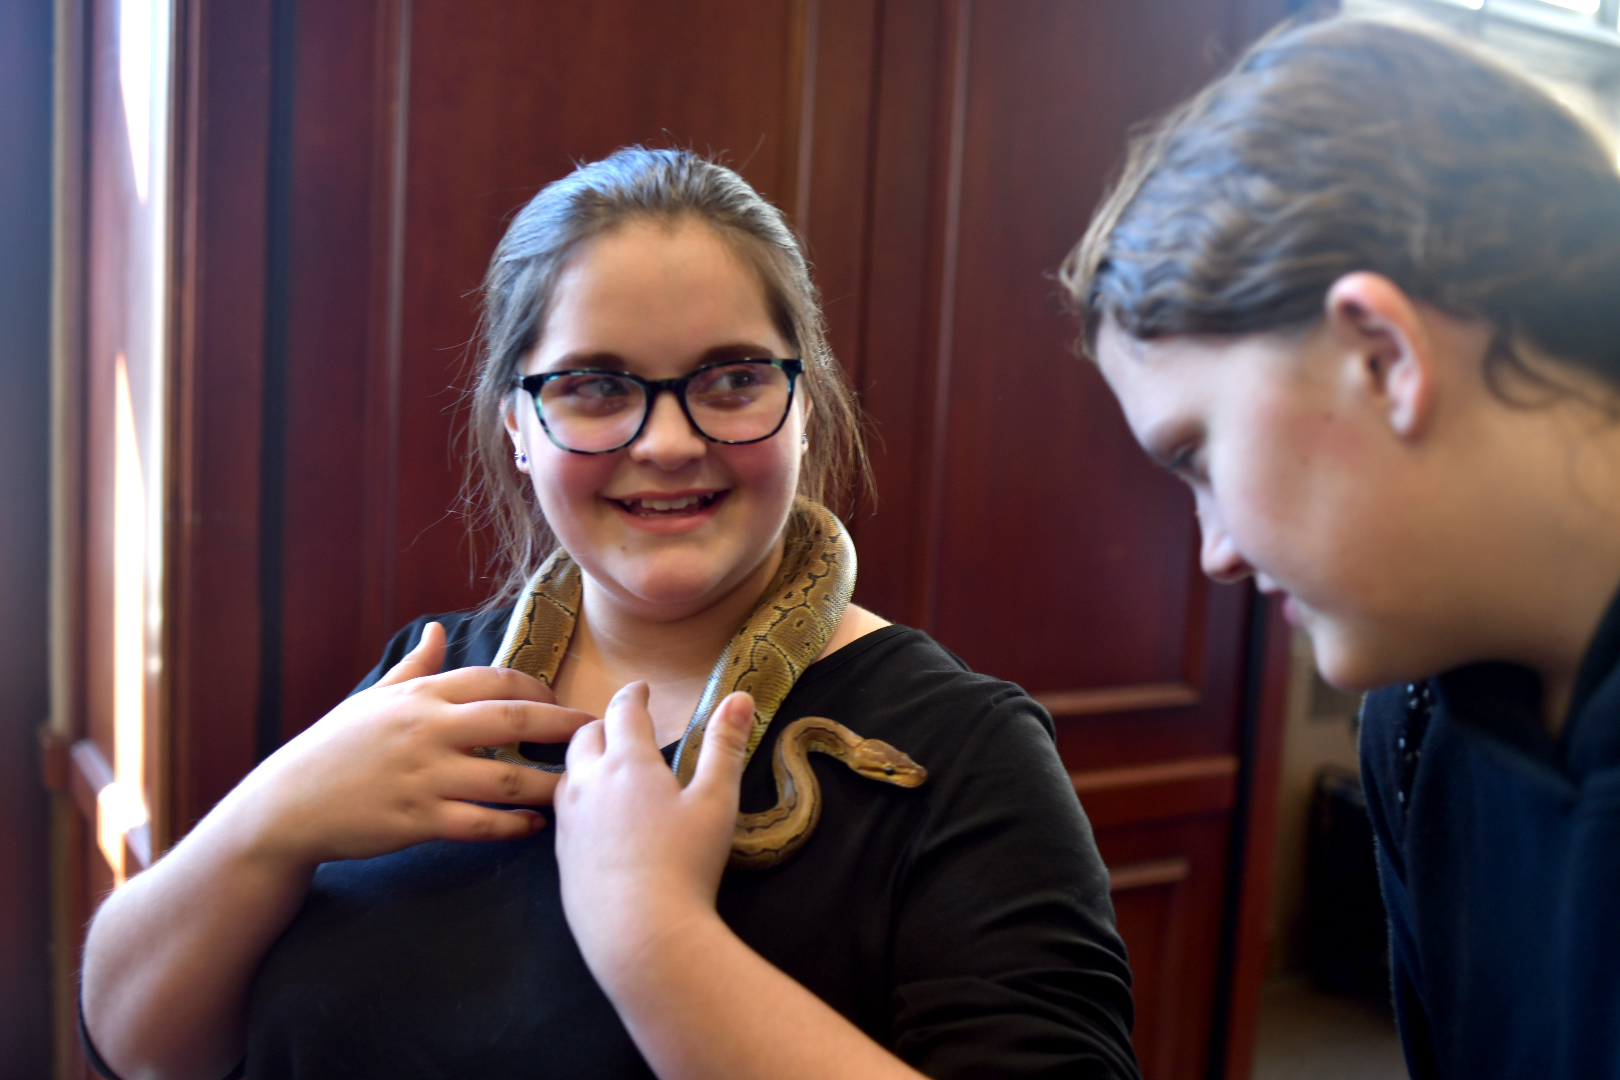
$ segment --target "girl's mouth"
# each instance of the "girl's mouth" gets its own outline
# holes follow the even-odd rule
[[[726,495],[726,490],[707,493],[658,498],[652,496],[629,499],[614,499],[610,500],[626,512],[634,516],[648,518],[659,518],[689,516],[701,513],[712,506]]]

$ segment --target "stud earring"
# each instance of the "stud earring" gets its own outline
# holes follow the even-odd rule
[[[801,434],[801,444],[804,449],[808,449],[810,441],[807,431]]]
[[[528,463],[528,458],[526,452],[519,450],[514,455],[517,465],[521,468],[526,467]]]

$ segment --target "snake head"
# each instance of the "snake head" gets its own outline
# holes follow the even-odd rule
[[[883,741],[875,739],[863,739],[850,753],[849,767],[866,778],[906,788],[915,788],[924,783],[928,775],[927,770],[902,751]]]

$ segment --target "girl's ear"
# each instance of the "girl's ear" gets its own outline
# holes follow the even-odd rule
[[[1423,436],[1433,415],[1436,371],[1433,346],[1420,311],[1408,295],[1385,276],[1369,272],[1354,272],[1338,278],[1329,289],[1325,301],[1325,320],[1353,369],[1346,372],[1356,391],[1366,395],[1371,404],[1385,416],[1393,432],[1405,441]]]
[[[501,406],[502,419],[507,432],[515,447],[521,449],[520,439],[521,435],[516,412],[516,402],[518,391],[509,392]]]

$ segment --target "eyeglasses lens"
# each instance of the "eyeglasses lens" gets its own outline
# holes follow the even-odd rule
[[[694,424],[703,435],[720,442],[745,442],[765,438],[781,425],[791,400],[791,380],[782,370],[765,362],[741,362],[700,369],[684,383],[684,402]],[[536,402],[551,437],[570,450],[600,452],[626,445],[641,425],[648,405],[645,389],[635,380],[609,372],[581,372],[546,381]]]

